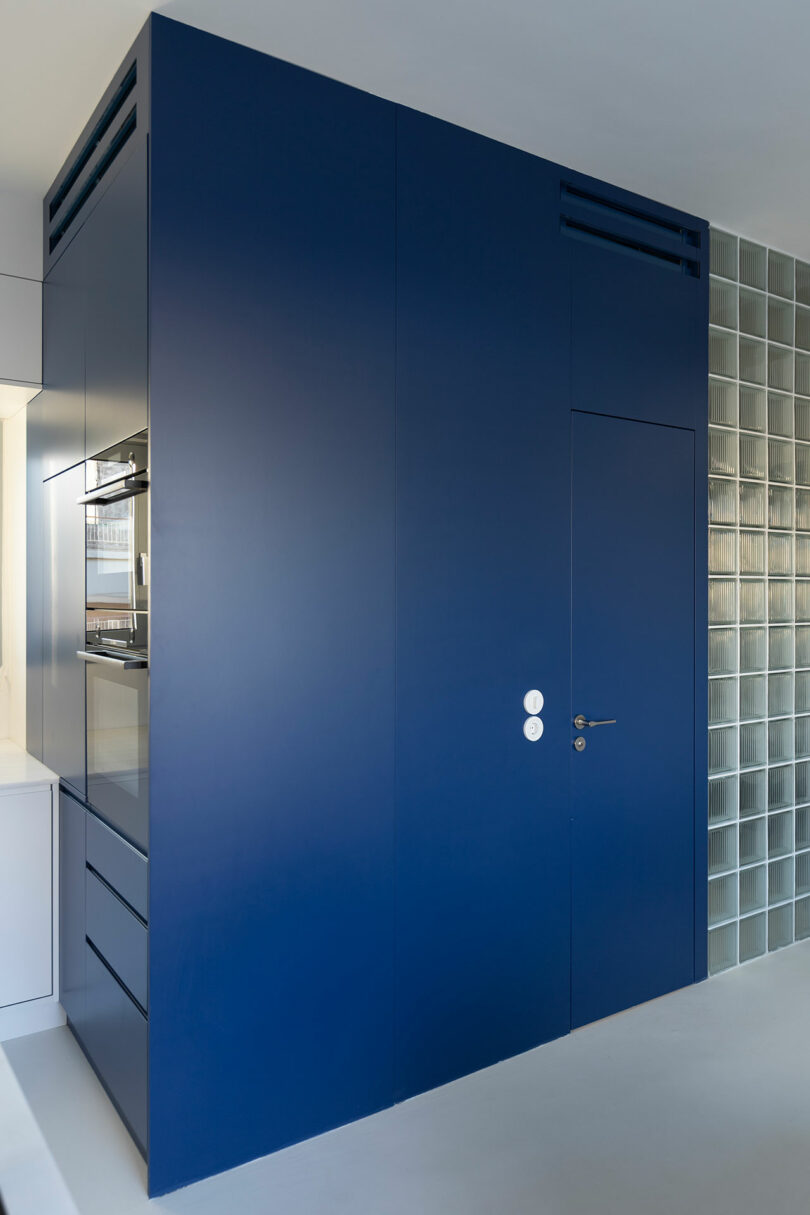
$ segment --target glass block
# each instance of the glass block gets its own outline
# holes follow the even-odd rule
[[[794,490],[784,486],[768,486],[768,519],[770,528],[789,530],[793,527]]]
[[[768,583],[768,618],[771,623],[779,623],[793,621],[793,582],[786,580],[770,579]],[[740,592],[742,609],[742,585]]]
[[[793,668],[794,662],[794,629],[789,626],[778,626],[769,628],[769,637],[768,641],[769,655],[768,667],[770,671],[788,670]]]
[[[797,439],[806,441],[810,441],[810,400],[797,397],[794,401],[794,432]]]
[[[735,820],[738,812],[738,779],[736,775],[728,775],[712,779],[708,783],[708,817],[709,825],[715,825]]]
[[[739,728],[739,764],[741,769],[759,766],[767,763],[768,751],[768,725],[763,721],[743,723]],[[764,803],[761,809],[765,809]]]
[[[740,556],[739,561],[739,572],[743,575],[764,575],[766,570],[765,557],[765,533],[761,531],[741,531],[739,541]],[[727,568],[715,572],[722,573],[736,572],[736,564],[733,570]]]
[[[711,879],[708,885],[708,917],[710,925],[729,920],[737,915],[737,873],[731,873],[724,876]]]
[[[772,909],[768,911],[768,950],[772,951],[791,944],[793,939],[793,904],[787,904]]]
[[[810,354],[799,351],[795,352],[795,374],[794,381],[796,393],[805,397],[810,395]]]
[[[739,243],[739,281],[748,286],[764,291],[767,287],[767,247],[740,238]]]
[[[797,670],[795,676],[795,687],[794,710],[797,715],[806,713],[810,713],[810,671]]]
[[[722,926],[710,929],[708,936],[708,975],[715,975],[737,964],[737,934],[738,928],[736,920]]]
[[[737,377],[737,335],[732,331],[716,328],[710,328],[709,339],[709,369],[711,374],[722,376],[733,379]],[[773,385],[778,388],[782,385]]]
[[[768,722],[768,763],[782,763],[792,760],[794,756],[794,723],[792,718],[787,718],[776,721]]]
[[[709,483],[709,521],[718,524],[735,524],[737,517],[737,487],[735,482],[711,479]]]
[[[765,479],[767,475],[767,464],[768,456],[767,441],[763,436],[745,433],[739,433],[739,466],[740,476],[744,478]],[[718,452],[717,459],[722,459],[723,452]],[[733,433],[718,431],[719,434]]]
[[[795,814],[795,845],[797,850],[805,848],[810,848],[810,807],[801,807],[796,809]]]
[[[795,735],[794,748],[797,759],[801,759],[810,757],[810,716],[803,716],[795,719]]]
[[[709,386],[709,419],[711,423],[731,427],[737,427],[737,385],[730,381],[718,379],[710,379]]]
[[[801,306],[797,304],[795,311],[795,346],[800,349],[810,351],[810,309]]]
[[[810,445],[802,443],[796,443],[795,448],[795,477],[797,485],[810,486]]]
[[[767,298],[764,294],[743,288],[739,293],[739,328],[742,333],[764,339],[766,335]],[[725,304],[725,300],[718,300],[717,311],[717,316],[730,315],[730,306]],[[728,294],[735,289],[729,284],[722,284]],[[722,326],[725,321],[718,319],[711,322]]]
[[[794,688],[793,684],[794,678],[793,672],[784,672],[768,676],[768,714],[771,718],[793,714]]]
[[[735,868],[737,860],[737,828],[733,825],[710,829],[709,834],[709,873],[714,874]]]
[[[762,628],[745,628],[740,630],[740,671],[745,673],[763,671],[767,668],[767,643],[766,630]],[[743,700],[741,687],[741,705]],[[755,695],[752,690],[751,695]]]
[[[763,861],[767,858],[767,823],[765,818],[758,818],[739,822],[739,860],[741,866]],[[720,855],[721,847],[719,842],[716,850]]]
[[[797,626],[795,630],[795,664],[797,668],[810,667],[810,629],[806,626]]]
[[[786,392],[793,392],[794,360],[794,353],[790,348],[769,344],[767,362],[767,383],[770,388]],[[724,364],[728,365],[729,355],[727,351],[718,349],[718,358],[722,357]],[[715,330],[718,334],[727,332],[722,330]],[[718,370],[718,375],[723,373]]]
[[[760,339],[740,335],[739,340],[739,379],[757,385],[765,385],[767,380],[771,387],[783,387],[783,385],[771,383],[768,377],[769,365],[766,343]]]
[[[792,483],[794,479],[793,454],[793,444],[789,441],[771,438],[768,441],[768,476],[771,481],[786,483]],[[718,456],[725,455],[724,446],[717,444]],[[730,435],[731,432],[717,430],[716,434]],[[720,468],[711,471],[721,472]]]
[[[768,429],[770,434],[788,438],[793,437],[794,421],[794,406],[792,397],[784,394],[769,392],[768,397]]]
[[[740,623],[745,624],[751,624],[761,622],[766,619],[766,603],[765,582],[760,580],[745,580],[740,582],[739,595],[739,607]]]
[[[768,250],[768,291],[787,299],[793,299],[794,293],[794,259],[788,255],[772,250]],[[726,252],[724,259],[728,256]],[[727,275],[723,277],[731,277]]]
[[[795,895],[800,895],[810,893],[810,852],[798,853],[795,859]]]
[[[768,340],[785,345],[792,346],[794,335],[794,323],[793,304],[778,297],[772,296],[768,299]],[[734,290],[724,284],[726,290],[730,295]]]
[[[732,628],[712,628],[709,633],[709,675],[716,675],[727,674],[736,672],[738,664],[737,655],[737,638],[736,631]]]
[[[810,305],[810,264],[797,259],[795,263],[795,289],[796,301],[801,304]]]
[[[710,324],[733,329],[737,329],[737,288],[733,283],[712,278],[710,282]]]
[[[768,857],[773,858],[792,853],[793,849],[793,814],[792,809],[782,813],[768,815]]]
[[[767,413],[766,394],[764,388],[747,385],[739,385],[739,423],[740,429],[760,432],[766,431]]]
[[[810,897],[796,901],[795,906],[795,939],[798,940],[806,939],[810,934]]]
[[[741,819],[748,818],[759,813],[764,813],[767,808],[767,770],[760,770],[741,773],[739,777],[739,814]],[[761,858],[754,856],[748,860],[756,860]],[[742,834],[741,836],[741,857],[742,859]],[[741,859],[741,863],[748,863]]]
[[[806,622],[810,621],[810,582],[803,580],[797,580],[795,590],[795,602],[796,620],[800,622]]]
[[[709,731],[709,758],[708,769],[710,775],[733,771],[737,765],[738,744],[736,727],[730,726],[714,728]]]
[[[794,880],[794,861],[792,857],[786,857],[779,860],[771,862],[768,867],[768,901],[770,906],[793,898]],[[715,902],[716,906],[720,904],[721,891],[715,894]],[[714,879],[721,881],[725,879]]]
[[[767,507],[766,486],[755,482],[743,481],[739,484],[740,525],[748,527],[764,527],[766,522]],[[717,513],[719,516],[721,504],[727,510],[727,502],[717,502]],[[718,517],[715,521],[719,523],[728,521]],[[710,504],[712,499],[712,488],[710,483]],[[726,486],[733,483],[725,481]],[[808,511],[810,516],[810,505]]]
[[[710,623],[722,624],[735,622],[737,605],[736,584],[733,580],[717,579],[712,578],[709,584],[709,617]]]
[[[792,765],[788,764],[777,767],[771,768],[768,771],[768,812],[783,810],[792,805],[794,798],[794,773]]]
[[[743,918],[739,924],[739,961],[743,963],[764,954],[766,950],[767,924],[767,918],[764,913]]]
[[[767,900],[767,870],[765,864],[756,867],[745,869],[739,873],[739,909],[741,915],[764,908]]]
[[[800,535],[795,536],[794,540],[795,546],[795,571],[798,576],[810,576],[810,536]]]
[[[789,533],[770,533],[768,537],[768,571],[771,576],[789,576],[793,574],[793,536]],[[728,572],[724,570],[718,572]]]
[[[709,680],[708,701],[709,724],[713,725],[724,724],[736,721],[737,715],[737,680],[733,678],[721,678]]]
[[[810,803],[810,761],[805,759],[795,763],[794,774],[794,799],[797,804],[803,804]]]
[[[712,275],[719,275],[727,279],[736,280],[738,276],[738,241],[736,236],[717,229],[710,229],[710,271]]]
[[[730,476],[735,476],[737,472],[737,438],[734,431],[715,428],[709,428],[709,471],[711,475]],[[778,442],[778,440],[769,440],[769,442]],[[791,475],[788,479],[792,481],[792,468]],[[777,479],[786,480],[782,477]]]
[[[797,530],[802,531],[810,531],[810,490],[802,489],[795,490],[796,498],[796,508],[795,525]]]

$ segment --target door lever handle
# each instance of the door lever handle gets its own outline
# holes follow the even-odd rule
[[[617,724],[616,719],[594,720],[587,720],[584,715],[578,713],[573,720],[574,727],[579,730],[589,727],[593,727],[613,724]]]

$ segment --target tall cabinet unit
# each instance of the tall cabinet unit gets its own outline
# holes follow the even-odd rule
[[[706,264],[706,224],[460,129],[156,15],[150,18],[46,198],[45,390],[30,412],[29,745],[62,776],[62,997],[72,1028],[149,1161],[150,1193],[165,1191],[374,1111],[704,974],[703,839],[705,761],[693,738],[703,739],[703,484]],[[74,651],[86,602],[82,485],[148,426],[151,515],[149,670],[139,672],[139,746],[149,753],[149,834],[106,812],[95,783],[115,775],[117,731]],[[667,717],[674,745],[638,756],[636,710],[662,695],[651,677],[675,680]],[[623,655],[621,701],[612,655]]]

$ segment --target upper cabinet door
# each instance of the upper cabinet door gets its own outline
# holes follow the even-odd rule
[[[147,181],[145,144],[139,144],[86,222],[87,264],[87,314],[85,352],[86,382],[86,454],[88,458],[143,429],[147,424],[148,401],[147,312]]]
[[[42,463],[41,476],[45,478],[59,473],[84,459],[85,421],[85,366],[86,278],[87,264],[85,230],[80,230],[51,271],[43,287],[43,392],[39,399]]]

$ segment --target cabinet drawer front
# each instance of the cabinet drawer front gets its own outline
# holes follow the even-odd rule
[[[143,1009],[147,1009],[147,930],[119,898],[108,889],[92,871],[86,870],[86,933],[88,938]]]
[[[147,906],[148,864],[146,857],[94,815],[87,813],[87,863],[100,874],[109,885],[144,919],[148,919]]]
[[[92,949],[86,945],[86,1014],[81,1034],[82,1042],[96,1069],[127,1123],[144,1155],[146,1150],[147,1104],[147,1021]]]

